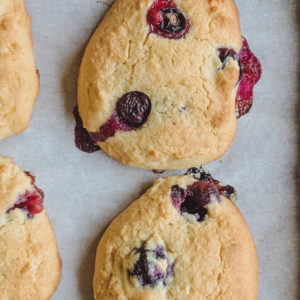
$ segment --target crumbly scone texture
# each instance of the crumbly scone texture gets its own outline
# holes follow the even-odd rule
[[[255,244],[245,221],[238,209],[231,201],[222,196],[221,202],[208,205],[208,215],[203,222],[190,221],[178,213],[171,203],[170,193],[172,185],[178,185],[183,188],[193,183],[195,179],[185,176],[157,179],[153,186],[113,221],[104,234],[98,246],[96,258],[94,280],[94,296],[96,300],[156,300],[160,299],[193,300],[215,299],[242,300],[257,300],[258,290],[258,263]],[[142,242],[146,242],[154,238],[164,241],[168,251],[172,253],[175,258],[174,269],[174,278],[168,285],[158,288],[144,288],[137,284],[133,284],[129,277],[126,267],[130,264],[128,260],[133,249],[140,247]]]
[[[22,132],[28,126],[33,107],[39,91],[39,80],[35,65],[33,50],[33,46],[31,30],[31,19],[28,15],[23,0],[1,0],[0,3],[0,92],[0,140],[8,136]]]
[[[15,209],[6,213],[14,204],[18,199],[18,196],[33,189],[30,177],[28,176],[9,159],[0,157],[0,264],[0,300],[17,300],[21,299],[28,300],[45,300],[50,298],[56,289],[59,283],[61,275],[61,262],[57,247],[56,241],[52,227],[47,215],[45,209],[39,214],[36,214],[32,219],[28,219],[26,213],[19,209]]]
[[[116,0],[102,21],[88,45],[81,65],[78,83],[78,107],[85,128],[90,132],[96,132],[109,118],[115,109],[117,100],[126,93],[132,91],[140,91],[150,96],[152,108],[147,121],[141,128],[129,132],[120,131],[105,141],[98,143],[102,150],[118,161],[136,167],[154,169],[177,169],[186,168],[206,163],[222,156],[231,144],[236,130],[235,102],[236,86],[239,76],[239,67],[237,62],[230,58],[224,70],[217,70],[222,66],[217,48],[224,47],[233,48],[238,54],[242,44],[238,13],[234,0],[174,0],[178,7],[190,21],[190,29],[186,37],[178,40],[170,40],[149,32],[146,15],[154,0]]]

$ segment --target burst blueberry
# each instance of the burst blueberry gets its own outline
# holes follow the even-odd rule
[[[165,38],[172,39],[180,39],[185,37],[188,32],[190,27],[190,23],[181,10],[177,8],[176,4],[171,0],[156,0],[152,5],[149,10],[147,14],[147,20],[150,29],[150,33],[154,33]]]
[[[138,254],[139,258],[134,265],[133,270],[128,270],[128,275],[131,277],[136,277],[139,283],[143,287],[152,288],[156,287],[160,283],[165,286],[168,284],[168,280],[173,276],[174,270],[174,262],[168,261],[166,250],[163,246],[157,245],[155,249],[146,248],[145,242],[140,248],[133,250],[134,254]],[[162,260],[165,261],[165,269],[160,267],[162,264],[160,263]]]

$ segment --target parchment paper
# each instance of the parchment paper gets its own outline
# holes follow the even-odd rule
[[[84,49],[91,35],[111,3],[109,0],[25,0],[33,21],[32,25],[37,66],[41,75],[41,90],[29,127],[23,134],[0,141],[0,154],[14,158],[19,166],[37,176],[37,185],[43,189],[46,195],[45,203],[55,231],[63,264],[63,273],[60,285],[52,299],[93,299],[92,280],[96,247],[102,233],[110,222],[151,184],[156,175],[149,171],[136,169],[119,164],[101,152],[86,154],[76,149],[73,140],[74,121],[72,111],[76,104],[76,84],[79,66]],[[255,103],[251,113],[239,120],[237,133],[231,148],[223,158],[205,166],[215,178],[235,186],[239,195],[238,205],[245,217],[256,241],[260,264],[260,285],[259,300],[299,299],[299,226],[300,206],[297,195],[300,191],[297,187],[297,171],[300,164],[297,132],[299,128],[297,117],[299,110],[299,97],[297,83],[299,79],[299,40],[296,16],[300,14],[300,1],[294,0],[238,0],[242,30],[255,54],[260,58],[263,68],[263,78],[254,90]],[[178,172],[165,172],[162,176],[184,173]]]

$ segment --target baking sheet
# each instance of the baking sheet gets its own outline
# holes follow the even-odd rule
[[[157,175],[149,171],[123,166],[102,153],[87,154],[75,149],[73,141],[74,120],[71,112],[76,104],[76,83],[80,61],[85,47],[92,33],[113,1],[107,0],[26,0],[29,12],[33,18],[33,31],[36,60],[41,76],[41,90],[29,127],[23,134],[0,141],[0,154],[13,157],[18,165],[37,176],[37,185],[43,189],[46,195],[45,203],[55,231],[63,264],[62,281],[53,299],[93,299],[92,281],[95,251],[99,238],[111,220],[143,192]],[[255,54],[260,58],[263,68],[263,77],[255,89],[255,103],[251,113],[239,120],[237,133],[233,145],[223,158],[205,166],[216,178],[235,186],[239,195],[238,205],[245,217],[254,236],[257,245],[260,265],[260,285],[259,300],[298,299],[300,293],[299,234],[300,205],[298,201],[297,172],[300,162],[298,141],[299,121],[296,117],[300,110],[299,103],[299,40],[296,16],[300,16],[300,1],[294,0],[237,0],[240,13],[242,30]],[[183,172],[167,172],[161,176],[183,173]]]

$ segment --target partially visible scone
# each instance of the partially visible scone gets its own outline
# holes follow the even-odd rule
[[[61,275],[61,263],[53,230],[43,205],[44,193],[34,185],[34,177],[27,172],[24,172],[14,164],[11,159],[0,157],[0,265],[0,300],[47,300],[53,295],[59,283]]]
[[[104,234],[98,246],[95,265],[95,270],[93,286],[95,300],[198,300],[211,299],[242,300],[256,300],[258,293],[258,263],[255,244],[244,218],[231,200],[234,190],[231,186],[222,186],[208,174],[200,173],[200,177],[196,179],[187,176],[171,177],[156,180],[153,186],[113,221]]]
[[[35,65],[33,50],[33,46],[31,30],[31,19],[28,15],[25,7],[24,0],[1,0],[0,3],[0,139],[22,132],[28,126],[33,107],[39,91],[39,80]]]

